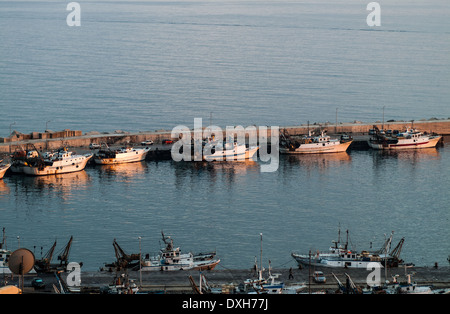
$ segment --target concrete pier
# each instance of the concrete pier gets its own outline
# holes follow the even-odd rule
[[[278,280],[284,282],[286,286],[298,287],[304,285],[300,292],[320,292],[335,293],[338,289],[338,284],[332,273],[344,284],[346,280],[347,273],[356,285],[362,288],[367,287],[367,278],[372,271],[363,269],[327,268],[311,268],[305,267],[301,269],[293,267],[292,272],[293,278],[289,278],[290,269],[272,269],[271,274],[279,274]],[[145,292],[175,294],[186,293],[190,294],[194,293],[189,280],[190,275],[198,286],[200,271],[184,271],[164,272],[160,271],[150,272],[143,272],[141,277],[139,271],[127,271],[128,278]],[[450,265],[440,267],[417,267],[407,268],[407,274],[413,274],[412,281],[420,285],[432,286],[433,289],[441,289],[450,288]],[[214,288],[225,288],[236,287],[246,279],[256,278],[255,273],[250,269],[231,270],[233,269],[218,268],[211,271],[202,271],[201,274],[205,276],[209,285]],[[81,280],[80,293],[100,293],[101,288],[110,285],[122,272],[99,271],[87,272],[81,271]],[[27,274],[24,281],[24,293],[54,293],[53,284],[58,287],[55,274]],[[400,267],[387,269],[387,279],[392,282],[392,276],[399,275],[397,281],[406,282],[405,268]],[[311,276],[315,270],[323,271],[327,279],[326,283],[315,283]],[[37,277],[42,278],[45,284],[45,289],[34,289],[31,285],[32,280]],[[381,269],[380,281],[385,282],[385,270]],[[16,275],[9,284],[19,283]],[[67,273],[62,273],[61,277],[66,281]],[[267,270],[264,274],[267,276]]]
[[[139,145],[142,141],[151,140],[156,144],[160,144],[166,139],[171,139],[171,131],[167,130],[161,130],[159,131],[154,131],[131,133],[127,132],[101,133],[93,132],[80,136],[80,132],[71,132],[78,136],[56,138],[47,136],[41,136],[37,139],[17,140],[14,138],[4,138],[0,143],[0,153],[9,153],[26,146],[28,144],[32,144],[39,150],[54,150],[63,146],[75,148],[80,147],[87,148],[92,143],[106,143],[109,145],[123,145],[128,144]],[[364,123],[341,123],[336,125],[328,123],[294,126],[280,126],[280,132],[285,130],[290,135],[300,135],[307,134],[309,130],[320,128],[328,130],[328,134],[339,134],[346,133],[355,137],[355,142],[359,142],[366,139],[358,136],[367,136],[368,132],[375,124],[379,129],[404,130],[409,127],[414,127],[421,131],[430,133],[434,132],[441,135],[450,136],[450,119],[445,120],[407,121]],[[170,149],[170,145],[163,145],[158,149],[162,151]],[[268,128],[269,134],[270,137],[270,128]],[[223,129],[225,134],[225,127]]]

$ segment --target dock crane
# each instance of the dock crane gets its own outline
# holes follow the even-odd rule
[[[346,284],[344,285],[337,277],[334,273],[332,273],[333,277],[334,277],[338,284],[339,290],[344,294],[360,294],[362,293],[361,289],[357,286],[355,284],[351,278],[347,273],[345,273],[346,277]]]
[[[399,267],[397,266],[403,262],[403,261],[404,260],[400,259],[400,255],[404,241],[405,241],[404,236],[399,242],[395,248],[391,251],[389,255],[391,256],[391,267]]]
[[[73,239],[73,236],[71,236],[68,242],[63,249],[61,254],[59,254],[57,258],[59,261],[59,263],[51,263],[57,243],[57,239],[52,246],[42,259],[35,261],[35,270],[38,272],[52,272],[56,271],[65,270],[67,266],[69,254]]]
[[[115,252],[116,259],[117,261],[111,264],[105,265],[108,267],[114,267],[118,270],[129,268],[131,268],[139,264],[141,258],[141,254],[127,254],[120,246],[114,238],[113,245]],[[132,263],[134,262],[133,261],[139,261],[137,262]]]

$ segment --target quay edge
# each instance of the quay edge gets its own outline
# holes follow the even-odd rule
[[[25,140],[17,140],[13,138],[4,138],[0,139],[0,153],[8,153],[13,151],[28,144],[32,144],[39,150],[53,150],[65,146],[75,148],[88,148],[91,143],[95,143],[99,144],[104,142],[110,145],[139,144],[144,141],[151,140],[157,144],[162,142],[165,139],[171,139],[171,131],[167,130],[161,130],[159,131],[144,131],[132,133],[128,132],[102,133],[92,132],[82,135],[70,137],[52,138],[44,138],[43,133],[38,133],[38,137],[42,137]],[[445,120],[438,120],[416,121],[412,122],[408,121],[401,121],[380,123],[379,121],[372,123],[341,123],[336,125],[331,123],[326,123],[295,126],[280,126],[280,132],[285,131],[291,136],[308,134],[308,130],[313,130],[320,127],[327,130],[329,134],[339,134],[346,133],[357,137],[354,142],[363,142],[369,131],[375,125],[379,128],[398,130],[402,130],[412,126],[422,131],[430,133],[434,132],[444,136],[444,139],[450,137],[450,119]],[[169,150],[170,145],[158,148],[162,151]],[[270,128],[268,128],[268,136],[270,136]],[[357,143],[349,148],[357,147]],[[77,135],[81,132],[77,131]]]
[[[271,274],[280,274],[278,280],[284,282],[286,286],[297,286],[301,284],[305,285],[302,292],[315,291],[326,291],[332,293],[338,290],[338,284],[331,273],[333,273],[341,282],[345,282],[346,274],[349,274],[353,282],[361,288],[367,287],[367,277],[373,270],[336,268],[311,268],[305,267],[301,269],[292,267],[293,278],[289,279],[289,268],[273,269]],[[156,293],[179,294],[193,294],[189,279],[190,275],[198,283],[200,272],[192,270],[170,272],[142,272],[142,277],[140,277],[139,271],[127,271],[128,276],[136,285],[141,286],[141,290]],[[412,280],[419,285],[431,286],[435,289],[450,289],[450,265],[440,267],[414,267],[406,269],[408,274],[414,273]],[[202,271],[201,274],[205,276],[209,286],[216,288],[236,286],[245,280],[251,278],[256,278],[251,269],[216,269],[211,271]],[[110,285],[122,272],[94,271],[82,272],[80,289],[82,293],[100,293],[100,288]],[[52,285],[56,283],[54,274],[25,275],[24,286],[24,293],[52,293]],[[398,282],[406,281],[404,267],[388,268],[387,278],[391,281],[393,275],[399,275]],[[323,271],[327,279],[326,283],[315,283],[310,277],[316,269]],[[31,282],[37,276],[43,279],[47,288],[36,292],[31,286]],[[385,281],[385,275],[382,270],[380,281]],[[62,272],[62,278],[66,279],[68,274]],[[8,284],[15,284],[17,277]],[[142,278],[142,287],[140,279]]]

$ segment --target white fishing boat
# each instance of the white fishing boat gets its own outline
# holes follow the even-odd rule
[[[11,164],[0,164],[0,178],[1,180],[4,176],[6,172],[11,166]]]
[[[352,142],[352,139],[346,136],[343,136],[339,139],[330,137],[323,132],[317,136],[313,136],[310,131],[309,136],[304,136],[298,140],[294,140],[285,134],[281,134],[280,147],[280,154],[311,154],[334,153],[346,152],[348,148]]]
[[[208,253],[204,254],[202,253],[194,255],[192,252],[182,253],[180,249],[173,246],[173,240],[169,237],[165,237],[163,233],[162,234],[163,240],[166,246],[160,252],[160,254],[151,257],[149,256],[142,260],[141,265],[136,266],[134,270],[149,271],[165,271],[188,270],[211,270],[215,268],[220,261],[219,259],[215,259],[215,253]]]
[[[29,166],[37,162],[42,158],[37,150],[33,147],[34,148],[28,149],[15,151],[12,155],[11,158],[11,169],[10,167],[11,172],[16,173],[24,173],[24,168]]]
[[[0,248],[0,274],[11,274],[11,272],[8,266],[8,260],[11,254],[11,251],[6,250],[2,248]]]
[[[103,294],[136,294],[139,292],[139,288],[133,279],[129,279],[129,278],[128,274],[126,274],[122,273],[120,276],[116,277],[112,283],[107,286],[103,287],[100,288],[100,293]]]
[[[5,228],[3,228],[3,238],[1,243],[0,244],[0,274],[11,274],[11,270],[9,269],[8,262],[10,256],[12,252],[6,249],[5,236]]]
[[[405,132],[389,135],[383,134],[375,125],[374,127],[375,131],[372,137],[368,141],[368,145],[372,148],[378,150],[392,150],[413,149],[432,148],[436,146],[442,136],[425,134],[415,129],[408,128]]]
[[[388,294],[433,294],[442,292],[442,290],[433,290],[431,286],[422,285],[418,285],[417,283],[412,281],[412,274],[407,274],[407,268],[405,265],[405,273],[406,281],[401,281],[403,282],[398,281],[399,275],[394,275],[392,282],[386,282],[386,284],[382,286],[378,287],[377,286],[378,290],[382,290]]]
[[[224,142],[210,141],[204,145],[203,156],[203,161],[241,161],[251,159],[253,159],[259,148],[258,146],[252,146],[248,147],[246,144],[239,144],[236,142]]]
[[[253,294],[283,294],[285,289],[285,284],[279,281],[278,278],[280,274],[271,274],[269,269],[269,278],[263,278],[261,273],[258,279],[248,279],[243,282],[238,288],[238,293]]]
[[[100,164],[105,165],[127,163],[143,161],[150,150],[150,147],[140,148],[124,147],[117,149],[113,149],[109,148],[106,144],[102,144],[102,148],[98,152],[94,154],[94,160],[96,164]]]
[[[402,238],[397,246],[389,253],[389,249],[391,245],[393,234],[385,241],[385,243],[381,249],[377,251],[371,252],[365,250],[360,253],[350,249],[348,246],[348,229],[347,231],[347,240],[344,245],[340,245],[340,230],[338,241],[333,241],[334,245],[330,247],[328,252],[311,252],[308,254],[300,254],[296,252],[292,252],[291,255],[299,265],[310,266],[335,267],[348,268],[366,268],[371,263],[378,262],[381,269],[386,263],[391,267],[396,267],[403,262],[399,257],[404,240],[404,238]]]
[[[257,260],[255,256],[255,263],[253,268],[258,277],[245,280],[238,285],[234,291],[234,293],[243,294],[297,294],[306,287],[304,283],[290,285],[288,286],[283,282],[278,279],[281,274],[279,273],[272,273],[271,263],[269,259],[268,277],[264,277],[264,269],[261,262],[258,268]],[[260,235],[261,248],[260,253],[260,262],[262,259],[262,232]]]
[[[0,242],[0,275],[8,275],[13,273],[9,267],[9,261],[10,257],[13,252],[12,252],[6,248],[5,228],[3,228],[2,233],[3,235],[2,242]],[[28,272],[31,273],[36,273],[34,272],[36,271],[32,270]]]
[[[38,176],[59,174],[75,172],[84,170],[85,167],[88,161],[92,158],[92,154],[79,155],[69,151],[65,148],[61,149],[54,153],[47,153],[42,157],[35,160],[31,164],[27,163],[27,165],[23,167],[23,172],[28,175]]]

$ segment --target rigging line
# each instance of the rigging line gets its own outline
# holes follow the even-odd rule
[[[233,274],[233,269],[229,268],[226,267],[220,264],[219,263],[217,267],[221,267],[228,271],[231,276],[233,281],[235,282],[239,282],[241,280],[237,280]],[[253,273],[250,269],[250,274],[248,276],[254,275],[253,274]]]
[[[232,269],[226,267],[220,264],[218,264],[218,267],[221,267],[228,271],[229,271],[229,274],[230,272],[232,279],[233,277],[233,281],[235,279],[232,272]]]
[[[282,264],[275,266],[274,267],[274,268],[278,268],[292,262],[294,262],[294,261],[290,259],[291,260],[289,260]]]

